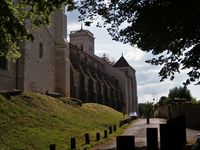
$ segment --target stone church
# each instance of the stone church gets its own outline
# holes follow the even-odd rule
[[[26,91],[45,93],[47,91],[59,93],[67,97],[71,97],[79,99],[83,102],[93,102],[106,105],[127,114],[130,112],[137,111],[137,86],[135,74],[135,70],[130,66],[123,56],[113,65],[106,62],[101,58],[95,55],[95,40],[94,36],[90,31],[82,29],[70,32],[70,41],[67,40],[67,18],[63,11],[59,10],[52,17],[52,22],[50,28],[42,27],[38,32],[32,32],[35,38],[35,42],[25,41],[21,44],[21,49],[22,57],[15,62],[9,62],[6,60],[0,59],[0,91],[6,90],[19,89]]]

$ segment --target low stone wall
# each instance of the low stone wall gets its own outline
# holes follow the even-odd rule
[[[161,118],[168,118],[169,116],[168,106],[166,105],[162,105],[164,106],[159,106],[157,109],[156,115]]]
[[[195,104],[191,105],[193,104],[188,105],[190,104],[186,105],[185,110],[186,114],[185,112],[186,120],[186,126],[192,129],[200,130],[200,106],[199,104],[197,105],[198,104],[194,105]]]
[[[174,118],[183,115],[185,115],[186,119],[186,127],[197,130],[200,130],[200,104],[171,104],[169,105],[159,106],[157,110],[158,117],[167,118]]]

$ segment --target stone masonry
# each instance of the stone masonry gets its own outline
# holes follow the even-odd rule
[[[137,86],[135,74],[135,70],[129,65],[123,56],[118,60],[114,66],[107,63],[94,54],[95,49],[94,48],[95,43],[93,34],[90,31],[81,29],[70,33],[70,42],[67,41],[67,18],[62,10],[58,10],[52,17],[51,27],[43,27],[37,32],[32,31],[35,38],[35,42],[24,41],[21,46],[22,57],[15,62],[9,62],[0,60],[0,91],[5,90],[20,89],[24,91],[28,91],[44,93],[47,91],[60,93],[64,96],[68,97],[72,97],[80,99],[84,102],[94,102],[106,105],[114,108],[127,114],[133,111],[137,111]],[[27,20],[27,28],[31,25]]]

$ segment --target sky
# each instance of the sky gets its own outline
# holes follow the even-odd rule
[[[143,103],[148,101],[153,102],[157,102],[160,98],[162,96],[168,96],[169,90],[177,86],[182,86],[182,84],[186,79],[186,72],[181,72],[180,74],[176,74],[175,78],[172,82],[168,79],[162,82],[160,82],[160,78],[158,74],[160,67],[156,66],[153,66],[144,62],[147,60],[153,57],[153,55],[149,53],[144,52],[139,49],[135,47],[133,47],[128,44],[122,44],[124,43],[114,41],[107,31],[106,28],[100,28],[96,27],[94,23],[89,27],[85,26],[84,27],[84,23],[78,22],[78,13],[76,12],[68,12],[67,15],[68,20],[67,25],[67,31],[69,35],[71,30],[72,31],[79,30],[81,29],[81,23],[83,27],[83,28],[88,30],[94,34],[95,40],[95,54],[99,56],[100,56],[104,53],[105,53],[111,58],[109,59],[114,59],[116,62],[122,55],[122,54],[129,64],[130,65],[136,70],[137,88],[138,99],[138,103]],[[188,87],[193,97],[197,98],[197,100],[200,100],[200,86],[191,84]]]

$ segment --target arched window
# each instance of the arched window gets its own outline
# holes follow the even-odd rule
[[[83,50],[83,45],[81,43],[81,47],[80,48],[82,52]]]
[[[41,43],[39,43],[39,58],[42,59],[43,55],[43,44]]]

